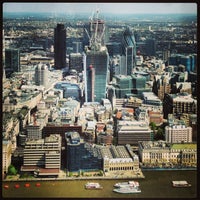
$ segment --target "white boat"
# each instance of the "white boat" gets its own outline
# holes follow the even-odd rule
[[[174,187],[191,187],[191,183],[190,185],[187,181],[183,180],[184,181],[172,181],[173,188]]]
[[[126,182],[120,182],[115,184],[114,187],[120,188],[130,186],[135,187],[139,187],[139,182],[135,181],[130,181]]]
[[[89,182],[85,184],[85,189],[92,189],[90,190],[95,189],[103,189],[103,188],[99,183]]]
[[[130,193],[141,193],[141,189],[140,191],[139,187],[134,187],[129,186],[125,187],[117,188],[113,189],[114,192],[127,194]]]

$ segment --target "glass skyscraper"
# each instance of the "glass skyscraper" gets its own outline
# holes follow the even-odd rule
[[[124,71],[123,75],[131,75],[133,67],[135,67],[136,48],[136,44],[134,35],[128,26],[123,33],[122,40],[122,54],[124,58],[124,63],[123,61],[124,67],[123,65],[124,70],[122,71]]]
[[[92,148],[92,145],[84,142],[83,139],[81,139],[79,134],[76,132],[68,132],[66,133],[67,147],[67,167],[68,171],[72,172],[83,171],[98,170],[102,169],[102,158],[98,152],[99,150],[95,148]]]
[[[5,49],[5,69],[6,77],[9,78],[13,72],[20,72],[20,54],[19,49]]]
[[[88,49],[84,52],[84,67],[86,83],[85,88],[86,89],[85,100],[87,102],[100,102],[102,98],[105,98],[106,94],[106,89],[108,74],[108,68],[109,56],[106,47],[103,47],[97,51]]]

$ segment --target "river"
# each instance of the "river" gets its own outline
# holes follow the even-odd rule
[[[2,194],[3,198],[88,198],[127,198],[188,198],[197,198],[197,171],[185,171],[181,170],[179,171],[142,171],[146,179],[138,179],[140,185],[141,193],[135,194],[120,194],[113,192],[113,185],[118,182],[123,180],[94,180],[94,182],[99,182],[103,186],[103,190],[85,190],[84,185],[89,181],[85,180],[47,181],[40,181],[41,186],[36,188],[35,183],[37,182],[29,182],[31,187],[27,188],[23,185],[28,182],[3,182],[3,187],[5,184],[9,185],[9,189],[2,188]],[[192,184],[192,187],[184,188],[176,188],[172,187],[172,180],[185,180]],[[17,189],[13,186],[17,183],[21,186]]]

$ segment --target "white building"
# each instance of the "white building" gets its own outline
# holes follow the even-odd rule
[[[192,127],[187,127],[184,125],[175,124],[171,126],[166,126],[165,129],[165,141],[171,143],[180,143],[184,142],[187,143],[191,143],[192,141]]]

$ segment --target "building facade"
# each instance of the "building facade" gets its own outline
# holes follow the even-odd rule
[[[108,71],[109,57],[106,46],[100,46],[96,49],[95,45],[94,48],[86,48],[84,54],[83,53],[84,59],[84,63],[85,83],[85,101],[88,102],[101,102],[102,99],[106,97],[106,89],[108,78]]]
[[[181,125],[177,124],[179,125],[166,126],[165,129],[165,138],[166,142],[171,143],[191,143],[192,141],[192,127],[186,127],[185,125]]]
[[[34,140],[34,139],[26,141],[24,151],[23,166],[21,167],[21,171],[24,172],[33,172],[37,175],[58,175],[61,167],[61,139],[60,135],[56,134],[54,135],[50,135],[50,136],[43,139]]]
[[[158,166],[162,165],[167,166],[178,165],[191,166],[196,167],[197,165],[197,144],[193,143],[184,144],[180,144],[174,143],[175,144],[170,144],[164,141],[160,140],[161,141],[153,141],[155,142],[149,141],[140,141],[138,144],[138,150],[141,161],[145,166],[146,164],[150,165],[152,164]]]

